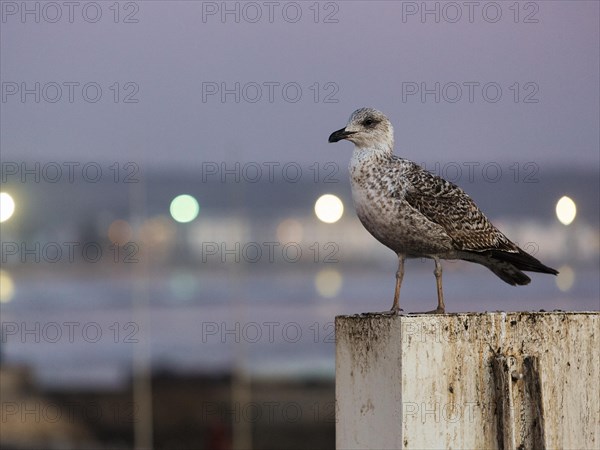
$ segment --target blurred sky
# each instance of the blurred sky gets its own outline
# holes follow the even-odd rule
[[[97,9],[78,2],[70,24],[68,7],[62,5],[61,16],[54,24],[57,8],[41,2],[2,2],[0,73],[4,92],[24,82],[31,89],[37,81],[48,98],[56,96],[52,83],[62,85],[62,98],[54,103],[28,95],[24,104],[19,93],[1,99],[1,139],[2,161],[134,161],[143,168],[193,167],[203,161],[334,161],[346,165],[351,144],[328,146],[328,133],[342,127],[353,110],[362,106],[373,106],[390,115],[396,129],[396,153],[420,161],[535,161],[542,167],[561,165],[599,167],[599,1],[587,1],[501,2],[478,2],[472,11],[462,2],[379,2],[375,1],[278,3],[272,10],[272,24],[268,4],[227,2],[227,7],[240,13],[221,16],[222,2],[147,1],[120,3],[116,24],[114,2],[98,2],[102,15],[94,24]],[[233,88],[235,82],[261,85],[263,98],[252,104],[257,91],[249,84],[237,104],[230,94],[223,103],[219,94],[203,97],[203,83]],[[447,89],[438,104],[430,94],[423,103],[418,94],[403,98],[403,83],[426,83],[432,89],[437,81]],[[89,82],[100,84],[102,96],[95,104],[84,100],[80,87]],[[496,103],[484,99],[482,85],[492,82],[502,87],[502,95]],[[303,90],[298,102],[284,100],[281,85],[295,83]],[[462,98],[454,104],[446,99],[457,96],[449,82],[462,86]],[[64,81],[78,83],[71,104]],[[24,5],[33,10],[39,5],[39,24],[33,14],[21,15]],[[465,82],[478,82],[471,104]],[[439,10],[439,23],[434,14],[421,16],[422,7]],[[270,103],[266,83],[277,83]],[[119,83],[119,100],[114,102],[115,83]],[[123,103],[127,93],[138,103]],[[338,103],[323,102],[329,93]],[[293,24],[299,10],[303,16]]]

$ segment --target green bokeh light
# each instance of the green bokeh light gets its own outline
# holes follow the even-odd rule
[[[200,208],[196,199],[189,195],[186,194],[177,196],[173,199],[170,205],[170,213],[173,219],[180,223],[187,223],[193,221],[198,216]]]

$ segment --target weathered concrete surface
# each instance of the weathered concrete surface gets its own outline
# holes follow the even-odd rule
[[[338,449],[517,448],[536,448],[591,449],[600,447],[600,316],[599,312],[497,313],[392,316],[376,315],[341,316],[336,318],[336,400],[337,404],[336,445]]]

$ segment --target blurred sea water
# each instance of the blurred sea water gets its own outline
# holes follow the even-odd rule
[[[15,276],[15,296],[10,302],[2,305],[2,362],[33,366],[35,378],[43,385],[116,387],[128,381],[136,352],[147,356],[153,370],[180,373],[219,373],[238,368],[256,376],[279,377],[334,377],[334,319],[335,315],[388,310],[391,304],[394,282],[394,266],[391,260],[388,268],[374,270],[337,267],[342,280],[337,293],[328,299],[319,293],[317,281],[323,266],[301,270],[257,269],[201,273],[184,268],[162,273],[140,282],[134,276],[111,279],[55,276],[38,279]],[[581,267],[575,271],[575,281],[567,292],[560,291],[554,276],[533,274],[530,286],[514,287],[504,284],[485,268],[464,263],[445,263],[444,286],[448,312],[519,311],[559,310],[580,311],[600,309],[598,267]],[[433,309],[436,301],[432,261],[411,260],[407,265],[405,280],[401,294],[401,305],[407,313]]]

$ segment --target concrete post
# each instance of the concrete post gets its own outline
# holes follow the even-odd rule
[[[480,448],[493,449],[600,448],[600,316],[599,312],[497,313],[391,316],[375,314],[336,317],[336,445],[338,449],[405,449]]]

